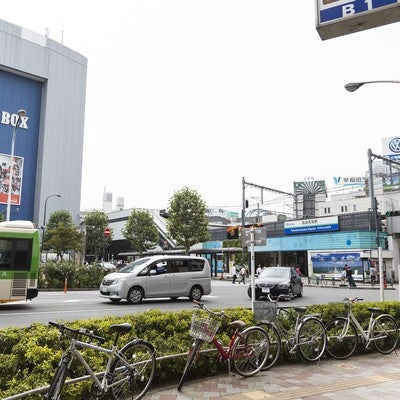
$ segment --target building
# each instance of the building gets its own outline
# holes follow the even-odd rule
[[[8,193],[8,186],[13,132],[16,128],[14,157],[13,189],[11,200],[10,220],[30,220],[40,227],[45,223],[51,213],[59,209],[70,210],[74,223],[79,224],[85,107],[87,68],[87,58],[47,37],[4,21],[0,21],[0,164],[2,171],[0,189],[0,212],[6,216]],[[23,108],[27,113],[16,129],[18,117],[16,112]]]

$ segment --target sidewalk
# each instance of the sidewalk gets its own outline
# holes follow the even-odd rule
[[[317,400],[323,399],[352,400],[373,400],[398,399],[400,395],[400,357],[394,353],[385,356],[378,353],[365,353],[365,354],[353,356],[347,360],[338,360],[327,358],[315,363],[278,364],[268,371],[262,372],[253,377],[246,378],[236,375],[223,374],[215,377],[185,383],[180,393],[176,390],[176,384],[168,387],[154,388],[143,398],[147,400],[214,400],[218,399],[231,400],[298,400],[302,399]]]

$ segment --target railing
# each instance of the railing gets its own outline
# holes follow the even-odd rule
[[[46,393],[51,385],[46,385],[48,386],[44,386],[30,390],[26,392],[18,394],[8,397],[2,400],[16,400],[23,399],[27,397],[35,394]],[[84,376],[72,379],[66,380],[65,385],[75,384],[92,378],[89,374]],[[158,357],[156,359],[157,363],[162,361],[180,357],[187,356],[188,352],[183,353]],[[216,352],[218,349],[213,348],[209,349],[205,349],[200,351],[202,353]],[[95,375],[101,378],[105,372],[101,372]]]

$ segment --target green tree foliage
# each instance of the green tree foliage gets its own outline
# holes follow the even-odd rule
[[[148,211],[142,210],[133,210],[126,223],[122,231],[123,236],[129,241],[133,249],[141,254],[145,251],[155,247],[159,241],[159,236],[157,228],[152,216]]]
[[[73,224],[71,214],[66,210],[59,210],[53,213],[52,213],[45,229],[45,234],[43,248],[46,250],[51,250],[56,253],[58,258],[62,260],[65,253],[72,251],[80,252],[82,247],[83,236],[79,231],[78,233],[76,226]]]
[[[184,187],[180,191],[176,192],[170,200],[168,209],[169,217],[167,221],[167,229],[172,238],[177,242],[177,244],[184,247],[187,255],[191,246],[197,243],[208,241],[211,237],[208,228],[208,220],[206,214],[206,204],[201,198],[197,191]]]
[[[109,220],[107,216],[104,212],[94,211],[87,214],[84,219],[84,224],[86,228],[86,254],[90,254],[94,255],[96,261],[97,259],[98,261],[99,255],[103,254],[105,249],[110,246],[112,241],[113,233],[111,229],[111,234],[107,239],[104,235],[104,230],[107,226],[108,228]]]

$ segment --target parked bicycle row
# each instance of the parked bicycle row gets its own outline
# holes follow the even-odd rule
[[[395,319],[388,314],[382,313],[381,309],[374,307],[368,308],[370,315],[369,324],[366,330],[362,327],[352,311],[352,305],[363,299],[357,298],[345,298],[343,301],[347,307],[347,312],[345,316],[338,316],[331,320],[325,325],[322,320],[320,314],[306,314],[307,307],[281,307],[277,305],[281,295],[275,300],[268,296],[268,302],[255,302],[254,316],[259,322],[257,326],[246,327],[243,321],[234,321],[229,324],[235,330],[226,348],[215,336],[219,325],[217,320],[227,318],[223,311],[215,312],[210,310],[203,304],[197,302],[197,307],[207,312],[208,317],[199,317],[195,311],[193,315],[191,335],[194,338],[183,374],[178,386],[180,390],[199,354],[202,343],[211,341],[217,349],[218,360],[228,360],[229,371],[231,360],[238,374],[245,376],[251,376],[261,371],[265,371],[275,365],[284,349],[291,354],[299,353],[306,360],[311,362],[319,360],[325,353],[337,359],[344,359],[350,357],[355,351],[360,340],[367,350],[373,345],[381,354],[388,354],[396,349],[398,341],[398,325]],[[289,313],[295,313],[295,325],[287,325]],[[262,328],[263,332],[258,329]]]
[[[248,326],[241,320],[234,320],[223,311],[213,311],[200,301],[194,301],[190,334],[193,340],[189,350],[186,364],[178,384],[178,390],[181,390],[200,354],[202,346],[207,343],[216,347],[218,361],[227,361],[229,373],[232,365],[235,371],[242,376],[249,377],[274,367],[283,351],[293,354],[299,353],[303,359],[312,362],[319,360],[324,353],[338,359],[346,359],[354,353],[360,341],[366,350],[373,347],[382,354],[388,354],[396,349],[398,341],[398,324],[392,316],[375,307],[368,308],[370,315],[367,329],[363,328],[353,312],[352,306],[363,299],[357,298],[345,298],[343,302],[347,308],[346,315],[335,317],[324,325],[320,314],[306,314],[306,307],[284,307],[277,305],[280,298],[273,300],[269,297],[268,301],[254,303],[254,316],[257,325]],[[94,400],[109,392],[114,400],[141,399],[149,389],[156,373],[156,352],[152,344],[140,339],[131,340],[121,348],[118,343],[120,336],[131,332],[131,325],[126,323],[111,325],[109,332],[115,335],[111,349],[102,346],[106,339],[84,329],[74,329],[51,321],[49,325],[58,329],[62,337],[68,337],[70,344],[62,356],[45,398],[49,400],[58,400],[74,359],[82,364],[92,380],[91,396]],[[100,375],[95,373],[80,350],[89,349],[108,355],[108,361],[104,372]],[[223,320],[227,320],[232,331],[228,344],[215,337]],[[289,323],[294,318],[295,323]]]

